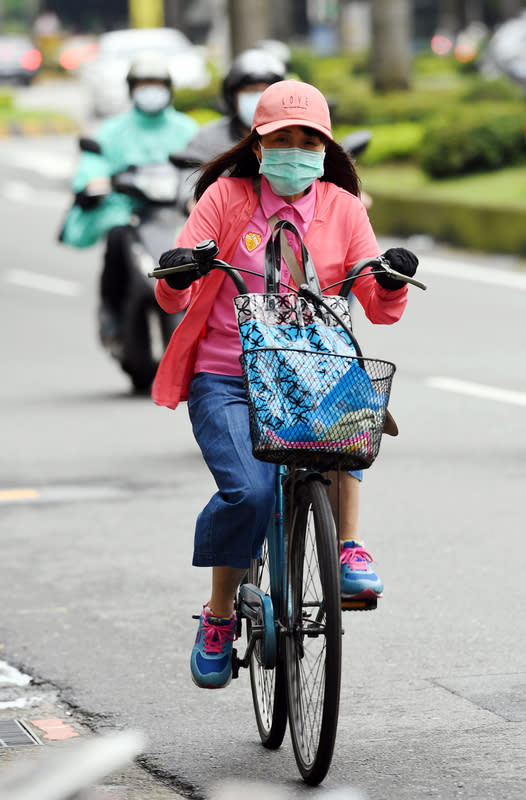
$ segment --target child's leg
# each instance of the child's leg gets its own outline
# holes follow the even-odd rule
[[[329,497],[335,520],[340,542],[340,581],[342,596],[346,598],[376,598],[380,596],[383,590],[383,583],[373,571],[370,566],[372,559],[360,543],[358,532],[359,500],[361,473],[331,472],[329,476],[331,483],[329,490]]]
[[[340,471],[338,472],[331,472],[327,475],[331,481],[328,491],[330,501],[339,537],[340,543],[349,540],[358,540],[359,497],[360,493],[360,479],[353,474],[346,472]]]
[[[224,566],[214,566],[212,572],[212,591],[208,606],[216,616],[224,618],[230,618],[233,613],[234,607],[234,598],[238,587],[248,570]]]

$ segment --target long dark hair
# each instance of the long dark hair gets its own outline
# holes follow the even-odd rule
[[[233,177],[250,177],[255,178],[259,176],[259,163],[253,149],[254,144],[258,142],[260,138],[258,132],[254,131],[236,145],[204,165],[202,174],[196,184],[194,196],[197,201],[210,185],[214,183],[221,175],[227,175]],[[360,196],[360,181],[353,163],[341,146],[334,141],[323,137],[326,150],[324,165],[324,174],[319,180],[331,182],[356,196]]]

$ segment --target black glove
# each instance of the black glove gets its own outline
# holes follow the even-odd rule
[[[389,248],[383,255],[394,270],[410,277],[414,276],[419,262],[415,254],[404,248]],[[396,290],[402,288],[406,283],[389,276],[388,273],[382,271],[374,274],[379,285],[388,290]]]
[[[192,253],[192,249],[179,247],[165,252],[159,257],[159,268],[163,269],[172,267],[181,266],[185,264],[195,263]],[[169,275],[164,278],[170,287],[174,289],[180,290],[188,288],[193,282],[201,277],[201,271],[191,269],[187,271],[183,271]]]
[[[81,190],[81,191],[75,194],[74,204],[80,207],[84,211],[90,210],[96,208],[100,203],[104,196],[98,195],[90,195],[85,192],[85,190]]]

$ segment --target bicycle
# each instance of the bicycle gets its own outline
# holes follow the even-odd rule
[[[376,607],[376,598],[342,601],[340,594],[339,561],[336,527],[327,492],[327,468],[354,469],[370,465],[378,452],[381,431],[367,459],[349,439],[339,453],[312,451],[301,460],[297,451],[287,457],[278,448],[272,453],[267,440],[262,444],[256,409],[251,399],[246,364],[241,356],[247,393],[254,456],[277,463],[275,508],[260,558],[253,561],[237,595],[238,640],[242,639],[243,619],[246,627],[246,644],[242,655],[233,649],[233,678],[238,678],[240,668],[249,668],[252,696],[257,725],[262,744],[269,749],[278,749],[282,743],[289,722],[295,759],[303,780],[310,785],[318,785],[327,774],[332,758],[338,722],[341,674],[342,610],[368,610]],[[193,251],[193,263],[156,270],[149,275],[158,278],[195,268],[203,275],[214,269],[221,269],[232,279],[239,293],[234,303],[249,294],[240,272],[255,274],[251,270],[237,269],[217,258],[218,247],[212,240],[198,244]],[[329,311],[346,332],[356,351],[355,361],[363,372],[372,361],[391,366],[372,379],[381,385],[384,404],[382,422],[383,428],[394,364],[365,359],[351,329],[311,286],[302,283],[297,295]],[[425,289],[425,284],[394,271],[383,257],[358,261],[345,280],[326,289],[342,284],[344,296],[367,267],[388,272],[391,276]],[[301,357],[308,360],[309,352],[302,352]]]

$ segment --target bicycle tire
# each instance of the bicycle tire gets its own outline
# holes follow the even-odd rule
[[[276,666],[272,669],[266,669],[262,666],[260,654],[260,646],[256,643],[249,662],[249,668],[252,697],[258,730],[263,746],[269,749],[277,749],[282,744],[286,729],[287,721],[287,711],[285,673],[283,661],[278,650],[278,660]],[[263,589],[266,593],[270,593],[270,576],[267,544],[265,540],[260,558],[252,562],[248,575],[248,581]],[[250,636],[250,621],[248,623]]]
[[[318,785],[327,774],[332,759],[338,721],[341,675],[342,630],[338,554],[335,526],[326,491],[321,481],[311,480],[297,484],[290,514],[287,588],[290,617],[285,649],[288,715],[295,759],[304,781],[311,785]]]

